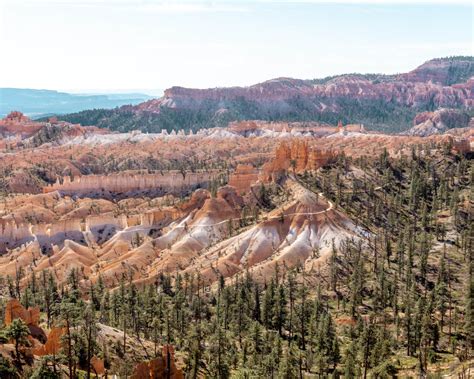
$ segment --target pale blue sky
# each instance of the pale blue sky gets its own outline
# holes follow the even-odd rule
[[[0,87],[42,88],[75,91],[135,90],[159,89],[177,85],[206,88],[219,86],[248,85],[277,77],[316,78],[348,72],[371,72],[392,73],[409,71],[430,58],[453,55],[473,55],[473,6],[470,0],[419,0],[415,5],[413,1],[355,0],[328,2],[313,0],[254,1],[132,0],[0,0]]]

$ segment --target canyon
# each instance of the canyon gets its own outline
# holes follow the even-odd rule
[[[211,285],[218,279],[217,272],[229,279],[247,269],[261,273],[262,281],[276,262],[290,268],[302,262],[308,267],[318,267],[334,241],[338,247],[344,238],[361,238],[362,232],[346,215],[335,209],[327,199],[304,188],[296,178],[301,175],[308,175],[336,162],[342,155],[354,158],[379,155],[386,151],[393,159],[411,156],[413,148],[423,146],[435,151],[445,144],[462,154],[470,154],[473,146],[473,128],[452,129],[447,133],[428,136],[389,135],[367,131],[362,125],[306,125],[278,122],[246,121],[232,124],[227,128],[193,134],[177,133],[164,133],[139,142],[121,139],[100,143],[94,137],[94,129],[88,130],[85,139],[92,138],[95,143],[80,145],[81,154],[72,153],[78,145],[69,143],[79,137],[75,134],[34,148],[22,143],[4,153],[0,166],[7,171],[12,161],[23,162],[13,170],[8,172],[18,185],[18,170],[31,173],[33,167],[48,168],[49,174],[42,172],[41,179],[70,171],[69,175],[57,176],[55,182],[40,184],[41,178],[30,177],[16,188],[20,193],[11,193],[0,201],[0,248],[4,256],[0,258],[0,268],[5,275],[14,276],[21,267],[26,281],[31,273],[52,270],[59,282],[65,281],[71,270],[76,269],[83,273],[82,285],[100,280],[112,287],[117,286],[121,277],[126,276],[141,284],[151,282],[164,273],[181,272],[200,272],[204,281]],[[121,170],[121,164],[133,160],[136,170]],[[118,134],[105,134],[100,131],[96,136],[104,139]],[[270,191],[274,200],[267,199],[262,191]],[[420,122],[430,121],[435,116],[428,114]],[[318,257],[312,258],[314,249],[319,250]],[[171,170],[173,163],[182,169]],[[98,173],[90,174],[92,168]]]
[[[0,379],[466,379],[474,377],[474,0],[0,0],[0,238]]]
[[[89,353],[87,368],[106,376],[110,365],[130,378],[163,377],[183,378],[202,350],[211,363],[227,349],[228,337],[247,370],[247,353],[275,338],[278,354],[290,359],[295,345],[309,367],[321,364],[327,353],[312,357],[311,348],[320,348],[328,334],[349,337],[354,333],[379,339],[376,352],[386,350],[406,359],[392,362],[408,377],[419,362],[405,348],[404,341],[442,338],[439,349],[433,341],[431,369],[449,355],[449,364],[461,364],[468,336],[459,326],[455,348],[450,323],[469,318],[461,306],[471,243],[468,237],[472,222],[472,159],[474,155],[473,80],[472,57],[432,60],[409,73],[393,75],[345,75],[318,80],[274,79],[254,86],[196,90],[173,86],[163,97],[137,105],[34,120],[15,110],[0,121],[0,284],[0,303],[5,306],[4,328],[21,319],[30,333],[21,353],[31,361],[44,362],[69,348],[64,343],[72,331],[88,331],[102,345]],[[1,337],[0,355],[14,362],[14,340]],[[70,329],[72,311],[79,308],[94,322],[78,318]],[[411,321],[425,325],[422,336],[414,337]],[[396,333],[390,346],[383,345],[387,333]],[[352,349],[343,338],[345,359]],[[424,344],[417,342],[420,358]]]

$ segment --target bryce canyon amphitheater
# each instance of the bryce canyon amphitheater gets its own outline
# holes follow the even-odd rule
[[[247,269],[265,273],[277,262],[288,268],[303,263],[308,268],[321,263],[333,240],[337,243],[348,237],[359,238],[361,234],[347,215],[333,207],[329,200],[303,186],[298,178],[300,174],[314,173],[343,155],[355,157],[380,155],[385,149],[392,157],[408,156],[413,147],[450,144],[466,153],[471,150],[472,128],[459,129],[458,133],[437,134],[428,137],[392,135],[366,131],[362,125],[309,124],[255,121],[233,122],[226,128],[214,128],[187,134],[183,131],[155,133],[116,133],[56,121],[34,122],[16,111],[0,122],[8,136],[7,146],[1,153],[0,169],[3,173],[2,189],[7,192],[0,203],[0,268],[4,275],[14,275],[21,267],[25,280],[33,273],[51,269],[59,283],[64,281],[73,267],[81,272],[81,283],[85,286],[101,277],[112,288],[125,274],[138,283],[154,281],[161,273],[198,271],[210,285],[218,278],[216,272],[230,278]],[[53,126],[59,128],[48,141],[33,143],[44,130]],[[261,190],[263,186],[276,195],[273,205],[262,204]],[[314,248],[320,251],[318,258],[311,258]]]
[[[165,377],[184,378],[183,367],[190,364],[189,346],[175,325],[176,336],[163,335],[170,324],[157,301],[147,315],[155,318],[153,329],[140,332],[136,313],[129,324],[118,314],[124,310],[102,311],[115,297],[142,291],[140,301],[157,296],[179,305],[182,287],[190,300],[182,300],[199,315],[202,298],[218,308],[230,289],[247,287],[252,299],[254,336],[261,334],[260,293],[265,313],[276,300],[295,306],[304,327],[306,301],[312,301],[316,320],[312,333],[328,325],[319,302],[323,300],[337,317],[335,326],[340,334],[360,323],[362,331],[372,320],[368,315],[375,309],[376,319],[398,327],[398,291],[435,290],[441,293],[445,258],[461,278],[469,247],[467,232],[472,219],[472,164],[474,141],[472,79],[449,85],[445,66],[425,64],[413,72],[387,77],[345,75],[320,83],[281,78],[244,88],[195,90],[173,86],[159,99],[106,111],[95,126],[86,122],[95,111],[34,120],[15,110],[0,121],[0,276],[6,312],[5,327],[20,318],[31,331],[24,354],[38,360],[67,350],[62,342],[69,337],[64,324],[50,325],[55,312],[30,305],[33,283],[48,276],[52,288],[74,304],[93,304],[101,317],[95,332],[103,347],[101,354],[89,354],[89,366],[98,375],[107,375],[107,350],[111,349],[115,367],[121,368],[124,354],[133,355],[128,373],[132,378]],[[121,126],[106,129],[103,124],[124,113],[138,123],[145,119],[159,122],[165,113],[190,115],[206,103],[221,106],[213,115],[217,119],[244,100],[273,114],[289,107],[296,95],[314,105],[318,116],[305,120],[274,120],[226,119],[223,126],[177,123],[175,128],[121,130]],[[341,112],[347,120],[341,100],[349,97],[402,107],[412,119],[402,132],[386,130],[388,123],[375,128],[361,123],[364,117],[354,112],[355,121],[322,121],[328,111],[332,120]],[[304,345],[290,318],[288,324],[269,327],[266,337],[279,335],[289,355],[293,341]],[[453,293],[461,293],[461,279],[453,282]],[[173,322],[177,325],[191,315],[191,311]],[[246,342],[238,341],[239,349],[246,351]],[[4,353],[14,357],[13,344],[9,348]],[[221,310],[212,308],[212,314],[221,317]],[[402,305],[406,313],[415,302]],[[437,109],[426,110],[427,100]],[[386,311],[394,301],[396,311]],[[111,313],[114,327],[107,324]],[[412,374],[411,365],[402,372]],[[405,279],[413,285],[405,289]],[[420,299],[416,309],[425,305]]]

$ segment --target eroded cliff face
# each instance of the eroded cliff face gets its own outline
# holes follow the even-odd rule
[[[474,81],[471,77],[474,73],[474,64],[472,59],[468,58],[455,60],[445,59],[429,61],[409,73],[389,76],[379,75],[361,75],[353,74],[337,76],[326,80],[303,80],[288,78],[278,78],[247,87],[214,88],[208,89],[195,89],[179,87],[168,88],[161,99],[154,99],[138,105],[132,108],[137,111],[160,112],[161,107],[197,109],[204,101],[219,102],[231,102],[241,99],[254,103],[265,104],[268,109],[280,109],[290,106],[287,100],[297,98],[304,99],[321,111],[329,109],[336,110],[344,108],[337,99],[378,100],[390,102],[409,107],[417,107],[429,104],[438,107],[472,107],[474,103],[473,93]]]
[[[309,145],[309,142],[302,139],[297,139],[290,142],[282,142],[275,151],[275,157],[269,162],[264,165],[262,171],[262,179],[265,181],[276,181],[279,176],[284,172],[290,170],[299,173],[306,171],[316,170],[326,164],[336,157],[336,153],[332,150],[323,150]]]
[[[35,147],[47,143],[57,142],[66,137],[72,138],[90,133],[105,134],[109,133],[107,130],[90,127],[83,127],[77,124],[72,124],[59,120],[55,117],[50,118],[47,122],[34,121],[17,111],[13,111],[4,118],[0,120],[0,137],[8,137],[12,146],[27,147]]]
[[[157,378],[184,379],[184,375],[181,369],[177,368],[175,360],[175,355],[173,345],[164,345],[162,349],[161,356],[152,360],[142,362],[136,365],[130,379]]]
[[[457,128],[466,128],[469,124],[471,118],[468,113],[453,109],[446,109],[442,108],[433,112],[423,112],[416,115],[413,122],[414,126],[404,134],[410,135],[423,136],[427,136],[435,134],[441,134],[450,129]]]
[[[173,87],[165,91],[164,98],[151,100],[139,105],[135,109],[140,111],[159,112],[161,107],[185,108],[196,109],[205,101],[223,102],[232,102],[242,98],[248,101],[263,104],[276,110],[283,108],[288,100],[299,96],[308,99],[320,112],[329,109],[336,111],[344,108],[338,104],[337,99],[348,99],[392,101],[405,107],[416,107],[425,105],[431,102],[436,107],[472,107],[474,103],[472,98],[473,82],[469,81],[465,83],[448,86],[431,82],[408,82],[404,81],[382,82],[376,82],[360,77],[343,76],[331,80],[324,84],[314,84],[310,81],[290,79],[278,79],[243,88],[191,89],[179,87]]]
[[[174,201],[173,197],[166,196],[153,201],[140,199],[112,202],[102,199],[73,199],[55,192],[37,195],[15,197],[6,202],[5,210],[13,212],[0,217],[0,255],[10,250],[18,249],[23,252],[29,248],[38,250],[39,255],[30,262],[46,254],[50,254],[63,248],[66,240],[84,245],[98,243],[103,243],[117,233],[128,228],[138,227],[148,231],[167,225],[193,209],[200,207],[209,196],[209,192],[205,190],[197,190],[189,200],[176,207],[166,205],[167,200]],[[8,274],[14,273],[15,265],[8,265]],[[28,204],[23,207],[18,206],[24,202]],[[30,256],[26,254],[23,258]]]
[[[0,136],[30,136],[39,130],[44,126],[44,123],[41,123],[33,121],[24,115],[20,112],[16,111],[12,111],[11,113],[7,115],[4,119],[0,120]]]
[[[73,194],[77,196],[82,196],[87,195],[92,196],[107,193],[127,193],[135,191],[154,191],[158,192],[164,190],[168,193],[179,193],[182,191],[190,190],[199,186],[206,186],[209,182],[217,177],[218,173],[214,171],[204,172],[173,172],[150,174],[141,173],[143,174],[124,173],[109,175],[87,175],[76,177],[73,179],[67,176],[53,184],[43,188],[44,193],[56,191],[65,194]]]
[[[26,309],[22,305],[17,299],[12,299],[8,301],[6,306],[4,323],[8,326],[15,319],[20,319],[24,321],[28,326],[34,326],[38,327],[40,319],[40,312],[39,307],[35,307]]]
[[[17,246],[22,243],[26,243],[33,240],[33,236],[30,227],[32,226],[27,223],[21,223],[17,224],[15,221],[5,220],[0,220],[0,253],[6,251],[7,248],[13,248]]]
[[[259,170],[253,166],[249,164],[239,164],[229,178],[229,185],[236,188],[237,192],[240,194],[245,194],[249,192],[251,188],[251,186],[257,182],[259,178]]]
[[[279,177],[287,171],[290,170],[296,173],[300,173],[306,171],[316,170],[328,163],[336,156],[335,152],[331,150],[323,150],[311,147],[309,142],[303,139],[294,139],[289,142],[281,142],[276,149],[273,157],[259,170],[251,165],[238,165],[234,172],[229,176],[229,185],[234,186],[241,195],[249,192],[252,185],[254,185],[259,181],[266,182],[277,181]]]

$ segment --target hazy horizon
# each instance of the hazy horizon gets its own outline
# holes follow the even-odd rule
[[[0,89],[30,90],[35,91],[53,91],[75,95],[109,95],[132,94],[142,94],[151,96],[155,96],[163,94],[164,90],[159,88],[155,89],[147,88],[149,89],[139,89],[135,88],[123,89],[118,88],[106,89],[90,89],[86,88],[82,89],[75,89],[67,88],[58,90],[54,88],[42,88],[20,87],[5,87],[1,86]]]

